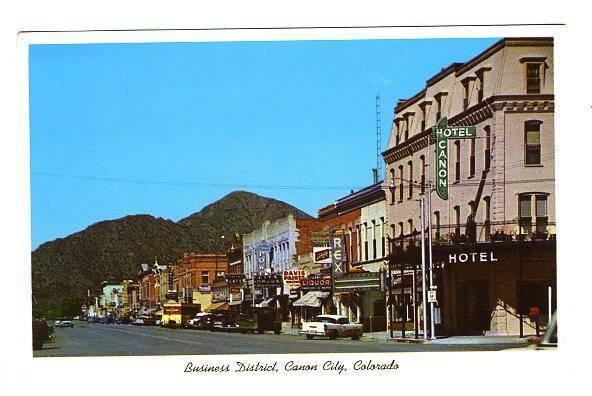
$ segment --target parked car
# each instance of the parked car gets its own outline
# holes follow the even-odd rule
[[[92,316],[90,318],[89,316],[86,320],[87,323],[98,323],[100,319],[98,317]]]
[[[99,319],[99,323],[103,324],[107,324],[112,323],[112,321],[110,317],[102,317]]]
[[[213,323],[213,317],[211,313],[206,313],[202,312],[196,314],[196,316],[188,321],[188,327],[193,329],[208,330],[212,329]]]
[[[301,334],[305,334],[307,339],[312,339],[315,337],[328,337],[331,339],[335,339],[339,337],[350,337],[354,340],[359,340],[363,333],[363,325],[359,323],[350,323],[347,317],[339,315],[319,315],[314,318],[312,322],[304,322],[299,333]]]
[[[61,320],[57,320],[54,325],[54,326],[62,328],[68,327],[73,328],[74,326],[72,321],[63,319]]]

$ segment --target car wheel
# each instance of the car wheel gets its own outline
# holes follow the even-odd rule
[[[263,334],[264,333],[264,329],[258,329],[257,332],[259,334]]]
[[[352,340],[359,340],[361,336],[361,334],[357,334],[353,336],[352,335]]]
[[[337,331],[333,331],[333,332],[329,334],[329,339],[333,340],[337,339],[338,335]]]
[[[281,329],[276,329],[275,331],[274,329],[274,334],[278,335],[281,334]]]
[[[307,334],[306,337],[308,340],[312,340],[314,338],[313,335],[311,335]]]

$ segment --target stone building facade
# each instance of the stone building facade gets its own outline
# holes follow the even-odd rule
[[[392,253],[403,252],[417,246],[420,220],[417,200],[429,191],[428,183],[435,187],[435,141],[431,136],[432,128],[445,116],[450,126],[476,126],[478,136],[473,139],[450,139],[448,143],[448,200],[443,200],[432,194],[432,211],[427,219],[432,222],[434,246],[445,246],[513,241],[517,243],[542,240],[553,245],[555,236],[554,99],[553,73],[553,38],[504,38],[467,62],[452,64],[427,80],[425,88],[410,98],[397,102],[388,149],[385,151],[389,248]],[[548,255],[524,264],[519,274],[515,256],[507,255],[504,262],[489,266],[442,262],[440,306],[443,310],[442,327],[451,333],[482,331],[510,334],[533,330],[533,324],[524,318],[528,309],[534,306],[548,314],[548,307],[540,307],[550,286],[554,291],[555,279],[555,259],[552,247]],[[406,304],[413,304],[418,299],[410,296]],[[487,248],[497,250],[497,244]]]

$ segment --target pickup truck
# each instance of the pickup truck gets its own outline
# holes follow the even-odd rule
[[[335,339],[338,337],[350,337],[354,340],[359,340],[363,333],[363,325],[359,323],[350,323],[347,317],[339,315],[319,315],[311,322],[304,322],[299,334],[305,334],[307,339],[312,339],[315,337],[326,336],[331,339]]]

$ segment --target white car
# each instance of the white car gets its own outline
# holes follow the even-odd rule
[[[73,328],[74,326],[72,321],[68,320],[59,320],[55,322],[54,326],[62,328],[67,327]]]
[[[321,337],[326,336],[331,339],[335,339],[338,337],[350,337],[354,340],[359,340],[363,333],[363,325],[359,323],[350,323],[348,318],[346,316],[338,315],[319,315],[311,322],[304,322],[299,334],[305,334],[307,339],[312,339],[315,337]]]

